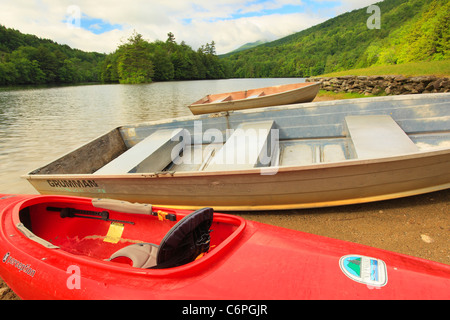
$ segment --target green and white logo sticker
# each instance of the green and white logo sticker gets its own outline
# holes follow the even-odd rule
[[[381,287],[386,285],[388,280],[387,275],[387,271],[385,262],[379,259],[364,256],[360,255],[347,255],[340,258],[339,263],[340,267],[344,274],[354,281],[371,286],[377,287]]]

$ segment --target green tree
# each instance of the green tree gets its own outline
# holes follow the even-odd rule
[[[55,83],[71,83],[99,81],[99,67],[107,55],[93,52],[88,53],[77,49],[73,49],[66,45],[60,45],[48,39],[41,39],[33,35],[29,35],[23,34],[16,30],[7,28],[0,24],[0,64],[2,64],[2,69],[0,85]]]
[[[18,77],[18,73],[13,63],[9,62],[1,63],[0,61],[0,84],[3,85],[11,85],[16,84],[16,80]]]
[[[152,59],[154,66],[154,79],[157,81],[165,81],[174,79],[174,66],[170,58],[170,51],[167,51],[163,43],[155,46],[153,50],[153,55]]]
[[[73,59],[65,59],[62,66],[61,67],[58,71],[60,82],[65,83],[76,83],[82,81],[83,78],[79,71],[80,70],[78,66],[79,65],[81,61],[80,60],[76,58],[71,58]]]
[[[149,43],[143,39],[142,34],[134,33],[128,40],[128,42],[119,47],[118,70],[119,79],[120,83],[136,84],[137,83],[148,83],[152,81],[154,70],[152,60],[152,56],[149,51]]]
[[[57,59],[54,53],[52,53],[50,49],[43,45],[41,45],[37,48],[36,57],[40,68],[44,73],[46,78],[46,82],[50,83],[54,83],[57,79],[57,73],[59,68]]]
[[[100,77],[102,82],[138,83],[154,81],[184,80],[199,79],[215,79],[227,77],[231,72],[230,65],[226,61],[219,59],[215,53],[215,45],[214,41],[202,47],[195,51],[183,41],[179,44],[176,43],[174,34],[169,31],[167,40],[164,42],[158,40],[150,43],[142,39],[142,35],[135,32],[127,43],[123,44],[113,53],[107,56],[104,61],[100,64]]]
[[[104,83],[110,83],[119,82],[118,65],[118,55],[116,51],[115,53],[108,55],[102,63],[101,62],[100,69],[101,69],[100,74],[100,80]]]

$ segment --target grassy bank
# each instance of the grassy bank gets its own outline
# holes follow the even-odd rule
[[[360,98],[375,97],[375,95],[368,95],[356,93],[346,93],[342,92],[338,93],[332,92],[333,91],[320,90],[315,99],[314,98],[314,102],[322,101],[337,100],[353,99]]]
[[[432,75],[446,77],[450,76],[450,60],[445,60],[441,61],[434,61],[420,62],[408,63],[397,65],[374,66],[367,68],[348,70],[321,75],[324,77],[331,77],[351,75],[364,76],[387,75],[401,75],[410,77],[413,76]]]

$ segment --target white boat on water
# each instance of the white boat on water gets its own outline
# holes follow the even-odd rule
[[[59,194],[118,199],[129,201],[195,209],[207,206],[220,210],[273,210],[342,205],[390,199],[446,189],[450,187],[450,93],[407,95],[309,103],[192,116],[119,127],[24,176],[41,194]]]

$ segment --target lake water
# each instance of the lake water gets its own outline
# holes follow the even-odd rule
[[[44,88],[10,89],[0,89],[0,193],[37,193],[26,180],[20,178],[20,176],[49,162],[118,126],[176,117],[191,115],[187,106],[208,94],[243,90],[282,84],[304,82],[304,79],[294,78],[278,79],[239,79],[165,82],[140,85],[96,85]]]

